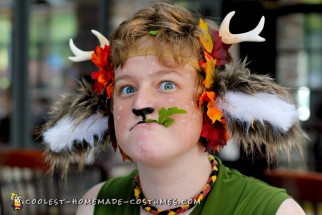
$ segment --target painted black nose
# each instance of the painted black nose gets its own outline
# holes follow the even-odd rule
[[[137,109],[132,109],[133,114],[135,114],[137,116],[142,116],[143,120],[143,122],[146,118],[146,115],[149,114],[153,113],[154,112],[154,108],[148,107],[147,108]]]

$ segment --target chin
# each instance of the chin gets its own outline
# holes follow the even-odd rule
[[[149,164],[150,165],[157,164],[165,160],[169,155],[169,150],[170,150],[169,146],[164,145],[164,141],[160,142],[156,141],[151,141],[147,142],[137,142],[131,146],[132,148],[130,153],[132,158],[137,161],[143,163]]]

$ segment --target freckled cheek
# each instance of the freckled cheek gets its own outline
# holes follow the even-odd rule
[[[188,112],[186,114],[182,114],[180,117],[180,122],[184,124],[192,123],[196,123],[194,122],[202,120],[202,113],[201,108],[196,107],[195,103],[191,102],[191,103],[189,102],[182,106],[179,107],[183,109],[184,109]]]
[[[131,113],[128,107],[128,105],[122,103],[117,101],[114,101],[113,109],[113,113],[115,124],[115,126],[119,125],[120,123],[123,124],[123,122],[129,115]],[[120,126],[122,126],[121,124]]]
[[[120,112],[121,111],[114,111],[113,114],[114,120],[114,124],[117,129],[119,127],[117,126],[122,126],[122,119],[121,115],[122,116]]]
[[[192,110],[190,116],[190,120],[194,122],[198,121],[202,121],[203,115],[202,111],[200,110],[202,109],[195,108],[193,109]]]
[[[115,120],[120,120],[122,117],[130,115],[129,114],[129,113],[127,109],[122,107],[114,109],[113,113],[114,115]]]

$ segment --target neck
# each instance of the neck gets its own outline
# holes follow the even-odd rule
[[[148,164],[142,163],[137,164],[143,193],[148,200],[153,199],[174,199],[179,202],[193,198],[197,194],[198,194],[207,182],[211,171],[211,165],[208,159],[208,154],[204,152],[204,147],[198,146],[181,156],[175,158],[167,165],[155,167]],[[175,207],[174,205],[156,205],[160,209],[167,209]]]

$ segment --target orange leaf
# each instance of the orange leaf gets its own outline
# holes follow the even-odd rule
[[[203,34],[199,36],[199,39],[201,43],[205,49],[208,53],[211,53],[213,48],[213,43],[212,38],[209,32],[207,23],[200,19],[199,24],[200,29],[202,30]]]
[[[213,101],[214,101],[215,95],[216,94],[212,91],[208,92],[210,91],[206,91],[204,92],[203,92],[201,96],[199,98],[199,106],[202,105],[206,100],[206,102]]]
[[[223,115],[221,110],[217,107],[214,100],[213,100],[209,102],[207,106],[207,113],[208,117],[212,120],[212,123],[216,122],[217,120],[220,121]]]
[[[207,52],[205,51],[204,50],[204,54],[206,61],[213,60],[214,60],[213,56]]]
[[[108,98],[112,98],[113,90],[113,84],[112,83],[110,84],[106,87],[106,91],[108,96]]]
[[[99,82],[105,85],[109,80],[108,75],[106,74],[101,74],[98,78],[98,82]]]

